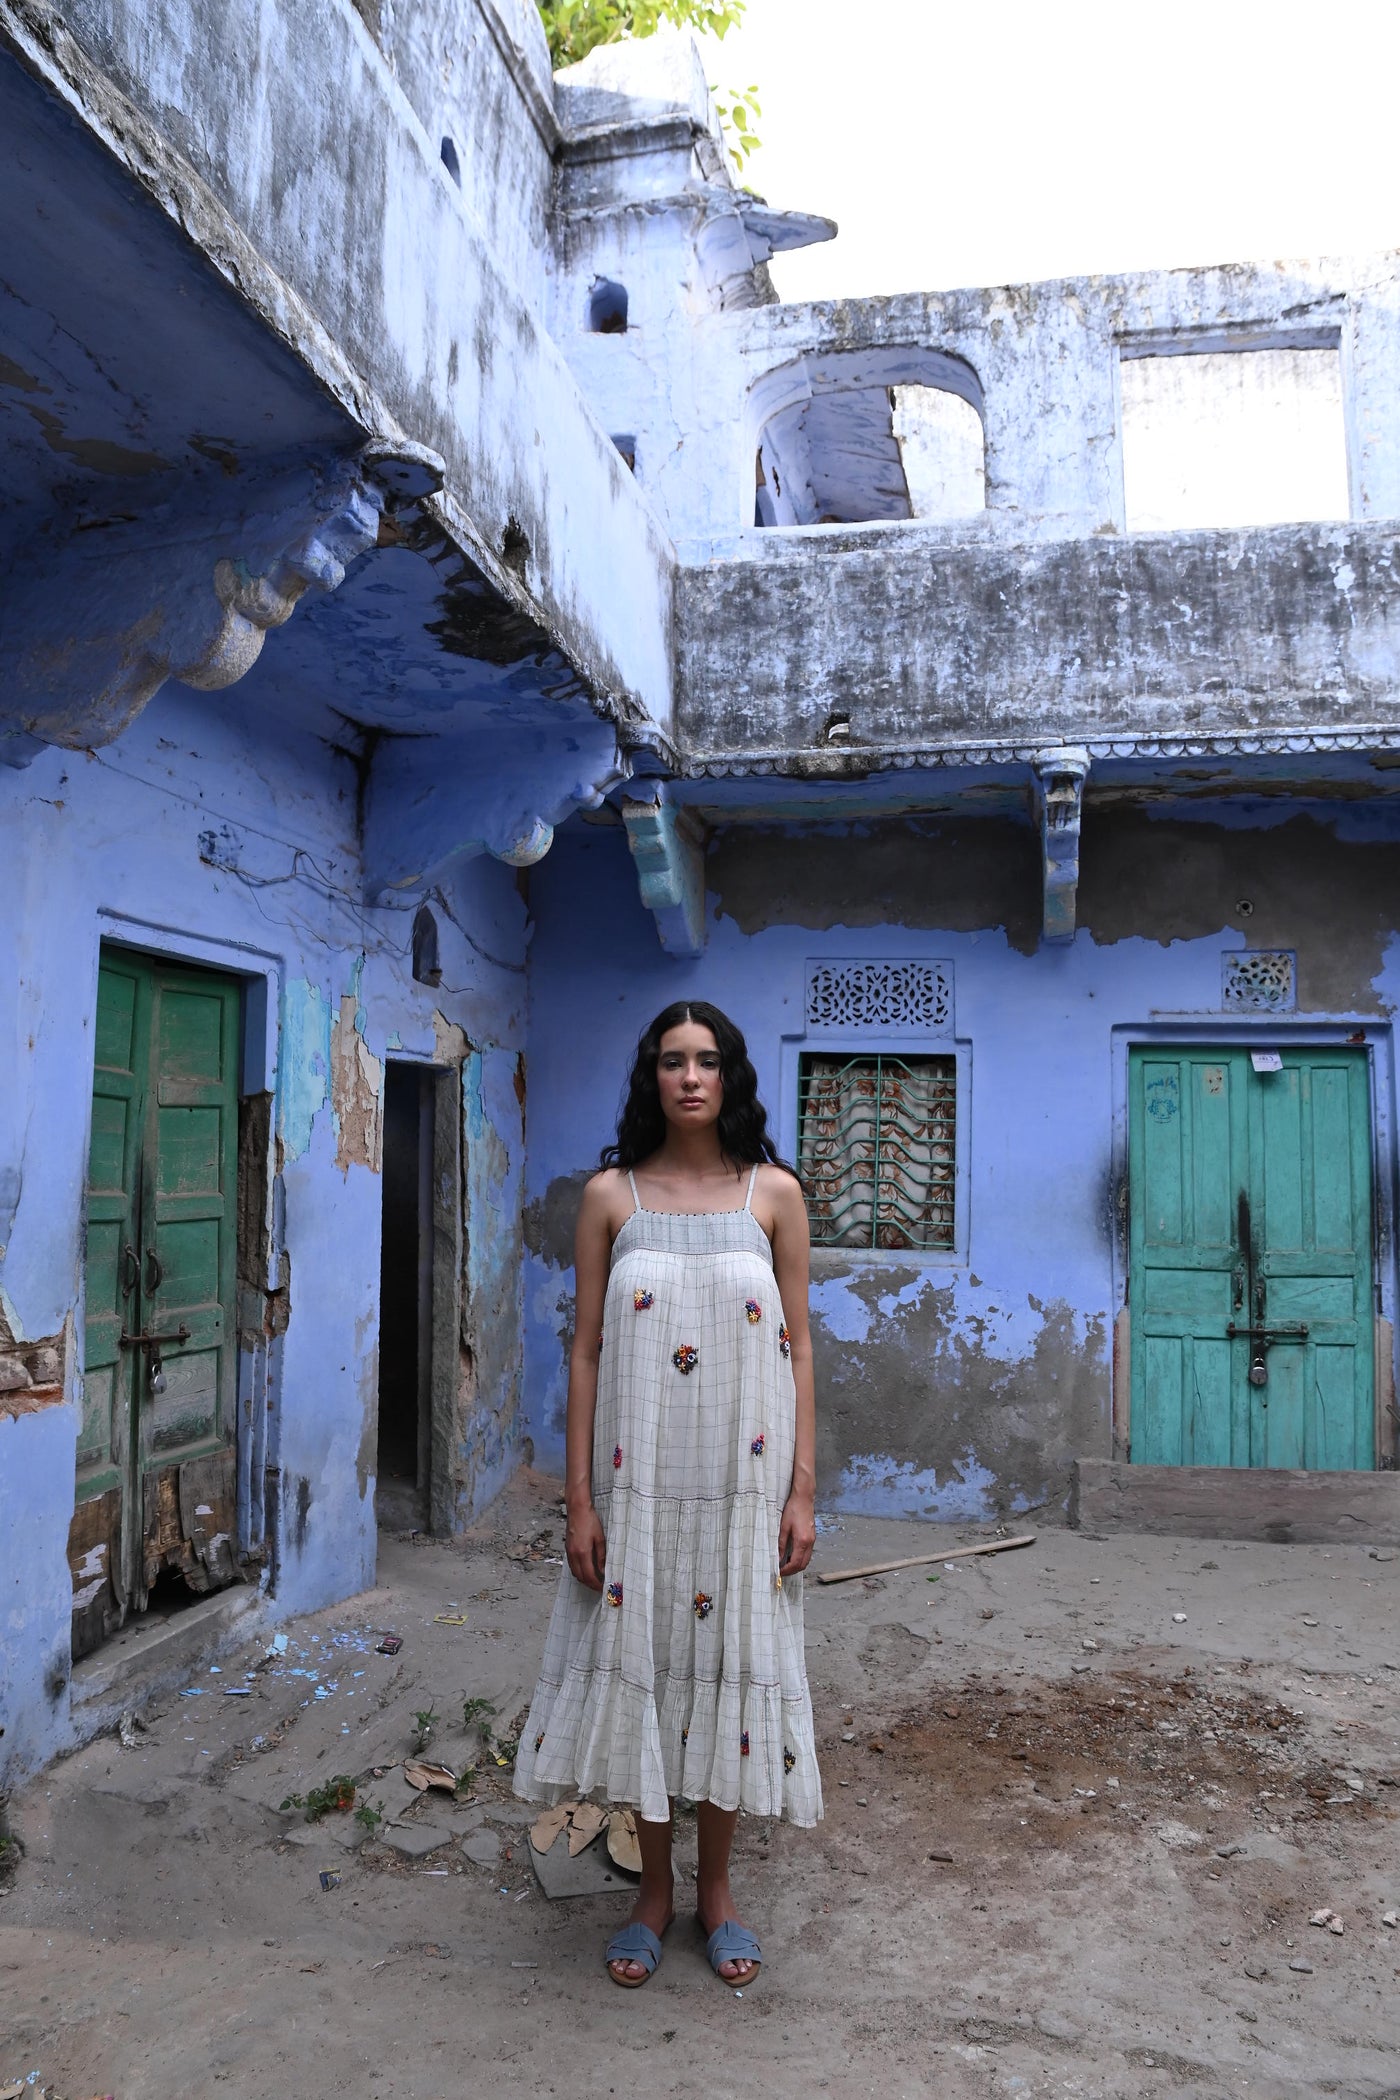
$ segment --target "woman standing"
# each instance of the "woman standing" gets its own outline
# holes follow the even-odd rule
[[[641,1036],[617,1136],[584,1192],[576,1235],[576,1326],[570,1361],[566,1443],[567,1558],[527,1727],[516,1762],[516,1792],[546,1802],[593,1791],[636,1809],[643,1871],[631,1921],[605,1951],[613,1981],[634,1988],[654,1973],[674,1908],[670,1829],[676,1796],[696,1802],[699,1850],[697,1915],[714,1972],[730,1985],[746,1984],[761,1965],[759,1942],[737,1918],[728,1873],[738,1810],[811,1827],[823,1813],[803,1652],[802,1580],[815,1540],[815,1413],[807,1305],[809,1233],[799,1181],[776,1157],[741,1032],[708,1002],[681,1002],[665,1009]]]

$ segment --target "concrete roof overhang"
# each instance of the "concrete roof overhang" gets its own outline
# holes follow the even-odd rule
[[[371,775],[364,840],[368,893],[414,887],[455,854],[484,849],[525,862],[547,847],[550,825],[621,778],[637,736],[669,753],[669,551],[547,340],[523,309],[502,312],[497,283],[482,298],[502,341],[532,345],[545,373],[531,428],[501,402],[495,457],[481,454],[420,401],[393,399],[394,366],[365,372],[350,360],[324,285],[290,284],[267,256],[278,230],[239,217],[134,104],[110,49],[100,68],[39,0],[0,3],[0,315],[0,612],[10,673],[0,712],[7,757],[21,765],[40,740],[80,747],[110,740],[167,675],[218,691],[208,704],[235,710],[254,738],[306,731],[360,751]],[[615,605],[600,586],[606,565],[594,536],[581,569],[556,527],[545,460],[552,445],[564,480],[644,552],[629,602]],[[458,239],[475,238],[411,122],[396,108],[397,146]],[[369,67],[369,87],[392,100],[392,83]],[[515,453],[527,457],[535,489],[515,475]],[[229,645],[229,601],[242,633]]]

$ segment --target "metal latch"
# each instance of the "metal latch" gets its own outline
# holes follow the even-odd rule
[[[1288,1326],[1264,1327],[1240,1327],[1231,1321],[1226,1328],[1227,1337],[1249,1339],[1252,1343],[1248,1380],[1253,1387],[1263,1387],[1267,1382],[1266,1350],[1275,1343],[1306,1339],[1310,1330],[1306,1323]]]
[[[162,1345],[169,1343],[183,1344],[191,1338],[192,1331],[183,1322],[178,1329],[161,1333],[142,1332],[134,1335],[123,1332],[119,1338],[121,1346],[130,1347],[147,1346],[151,1350],[146,1365],[148,1389],[152,1395],[162,1395],[167,1389],[161,1351]]]

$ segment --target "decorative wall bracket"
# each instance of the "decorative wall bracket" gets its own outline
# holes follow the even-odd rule
[[[364,791],[362,842],[364,894],[370,905],[401,903],[437,881],[451,863],[485,853],[514,868],[532,867],[550,851],[555,829],[579,808],[596,808],[631,769],[619,756],[614,726],[580,710],[552,749],[541,750],[508,721],[476,725],[471,737],[387,736],[375,748]]]
[[[639,789],[622,800],[621,811],[638,877],[641,901],[655,918],[662,947],[672,956],[690,958],[702,954],[705,944],[705,877],[703,828],[694,814],[670,801],[664,782],[653,782],[651,796],[644,800]]]
[[[0,706],[10,763],[26,763],[45,744],[79,749],[112,742],[170,678],[203,690],[219,690],[242,678],[256,661],[269,630],[284,623],[307,591],[338,588],[351,561],[376,543],[384,510],[420,500],[441,487],[446,467],[438,455],[409,441],[375,441],[349,456],[287,468],[272,483],[246,494],[242,509],[224,522],[189,511],[183,533],[163,518],[157,526],[136,521],[94,561],[86,545],[59,562],[29,596],[17,641],[17,673]],[[69,640],[61,651],[52,647],[51,634],[56,604],[61,598]]]
[[[1036,795],[1040,814],[1044,888],[1043,940],[1056,944],[1072,942],[1075,932],[1083,790],[1090,768],[1090,754],[1080,745],[1037,752],[1033,760]]]

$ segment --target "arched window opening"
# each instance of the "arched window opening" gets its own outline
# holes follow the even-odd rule
[[[628,293],[624,286],[606,278],[595,279],[590,293],[589,310],[589,326],[591,333],[622,334],[628,330]]]
[[[756,449],[754,523],[759,526],[862,523],[914,519],[953,519],[973,516],[985,509],[985,442],[980,385],[971,367],[947,353],[905,348],[864,352],[815,353],[758,383],[754,404],[762,417]]]

